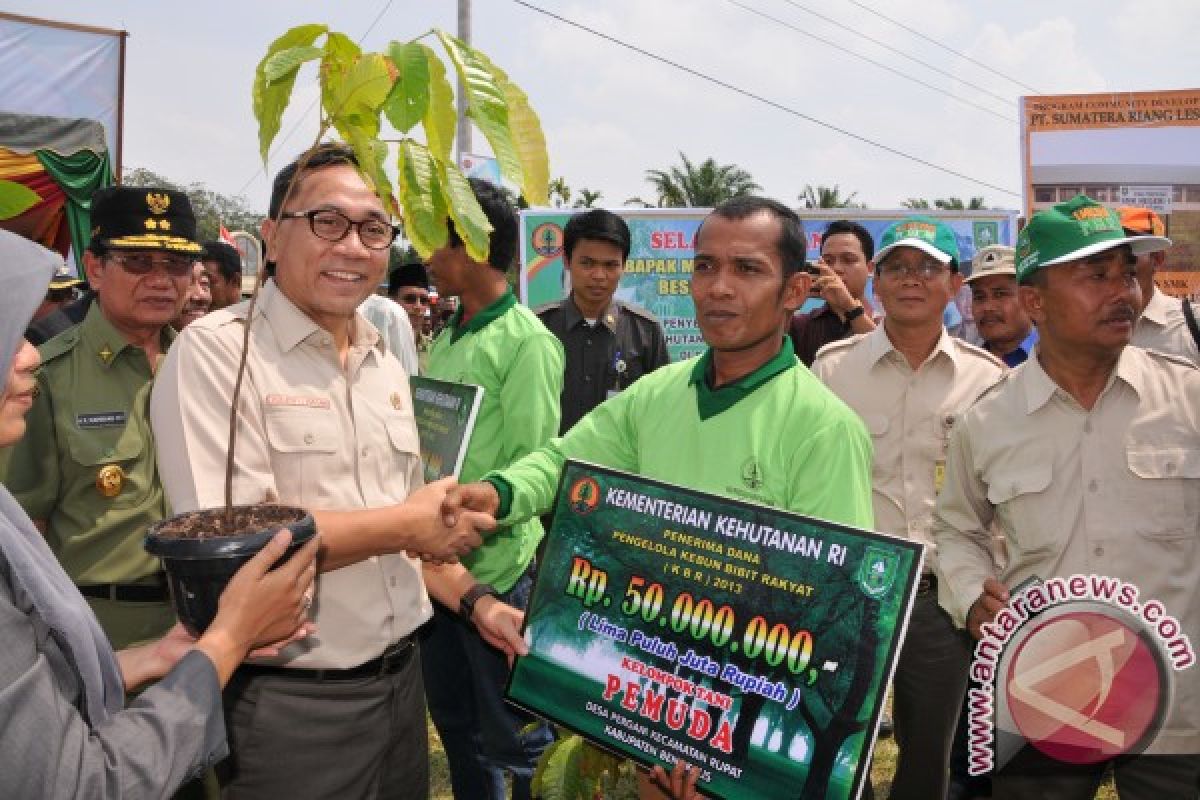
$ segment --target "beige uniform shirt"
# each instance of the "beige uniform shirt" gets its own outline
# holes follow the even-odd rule
[[[1180,299],[1166,294],[1156,287],[1153,296],[1138,320],[1131,343],[1143,348],[1180,356],[1200,366],[1200,350],[1187,325]]]
[[[276,502],[320,510],[355,510],[401,503],[421,481],[418,441],[407,378],[398,361],[380,345],[377,331],[359,315],[345,368],[341,364],[331,335],[294,306],[270,281],[261,292],[251,336],[250,356],[240,401],[233,502],[240,503]],[[248,303],[208,314],[185,329],[163,364],[151,398],[151,417],[158,448],[160,473],[173,509],[181,511],[222,505],[230,403]],[[426,620],[431,613],[418,562],[402,554],[374,557],[319,576],[314,606],[318,635],[291,647],[275,663],[308,668],[348,668],[371,659]]]
[[[1143,602],[1156,598],[1179,622],[1194,646],[1200,645],[1200,370],[1177,358],[1127,346],[1095,407],[1089,413],[1052,381],[1033,356],[964,414],[952,437],[945,486],[934,518],[941,573],[953,596],[947,608],[960,623],[993,572],[986,550],[987,530],[993,520],[1001,526],[1008,541],[1009,563],[997,578],[1009,588],[1028,578],[1095,574],[1118,578],[1137,585]],[[1200,753],[1200,668],[1175,673],[1177,694],[1163,732],[1149,753]]]
[[[947,444],[957,416],[999,379],[1006,367],[986,351],[943,333],[931,355],[915,372],[889,339],[884,325],[871,332],[831,343],[820,349],[812,366],[813,373],[862,418],[873,442],[872,491],[876,530],[922,542],[926,547],[924,571],[932,571],[937,564],[931,534],[933,507],[944,473]]]

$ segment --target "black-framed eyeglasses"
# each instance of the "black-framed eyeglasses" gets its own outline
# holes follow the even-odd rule
[[[401,302],[410,304],[414,304],[418,303],[422,305],[430,305],[431,301],[430,297],[426,295],[417,294],[405,294],[400,297]]]
[[[280,214],[280,219],[292,219],[307,218],[314,235],[326,241],[338,242],[344,239],[352,229],[357,229],[359,240],[367,249],[378,250],[388,249],[398,234],[399,229],[386,221],[372,218],[356,222],[340,212],[332,209],[317,209],[315,210],[288,212]]]
[[[888,260],[879,266],[878,270],[881,277],[889,279],[898,279],[902,277],[915,277],[926,281],[931,280],[941,275],[947,270],[946,266],[932,259],[926,259],[915,265],[908,264],[895,260]]]
[[[157,266],[161,266],[172,277],[179,277],[190,276],[196,259],[190,256],[180,255],[157,255],[149,253],[121,253],[109,252],[108,258],[120,265],[124,270],[131,274],[140,276],[149,274]]]

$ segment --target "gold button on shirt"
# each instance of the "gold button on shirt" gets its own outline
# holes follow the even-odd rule
[[[359,315],[344,369],[325,331],[299,310],[269,281],[262,289],[255,313],[246,378],[240,403],[234,491],[234,503],[276,502],[320,510],[358,510],[401,503],[422,481],[418,442],[407,377],[399,362],[380,345],[377,330]],[[232,395],[247,303],[210,313],[187,327],[161,367],[151,401],[151,415],[158,442],[160,473],[173,508],[180,512],[223,504],[229,399]],[[417,561],[400,554],[374,557],[318,576],[314,611],[319,633],[267,662],[307,668],[349,668],[378,656],[391,644],[413,631],[432,614]]]
[[[1139,587],[1141,603],[1158,599],[1195,646],[1200,642],[1200,370],[1179,359],[1127,346],[1095,406],[1088,412],[1053,382],[1033,356],[963,415],[951,439],[945,486],[939,498],[934,528],[942,574],[953,596],[949,611],[960,621],[981,591],[984,579],[994,574],[986,549],[989,527],[997,522],[1006,538],[1010,563],[996,577],[1010,588],[1029,578],[1097,574],[1121,579]],[[1176,693],[1162,732],[1147,753],[1200,753],[1200,669],[1175,672]]]
[[[918,541],[926,545],[924,571],[931,572],[937,564],[931,533],[933,509],[944,471],[947,445],[958,415],[1001,377],[1005,366],[987,352],[943,333],[931,355],[914,371],[889,339],[883,324],[871,332],[825,345],[812,364],[812,372],[863,419],[873,443],[872,492],[876,530]]]

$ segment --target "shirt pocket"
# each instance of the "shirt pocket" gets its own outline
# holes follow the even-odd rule
[[[324,496],[321,490],[322,480],[338,480],[339,469],[332,462],[339,448],[337,422],[332,412],[327,410],[290,408],[285,410],[267,412],[264,419],[266,435],[271,452],[271,461],[278,491],[285,497],[320,498]]]
[[[414,462],[422,457],[414,416],[402,416],[387,419],[385,423],[390,444],[391,468],[385,480],[385,485],[400,479],[406,480]],[[441,464],[424,464],[426,482],[436,479],[436,473]],[[446,469],[452,469],[454,465],[447,465]]]
[[[988,471],[984,478],[987,488],[987,496],[1006,535],[1011,541],[1009,549],[1015,563],[1025,554],[1042,552],[1052,549],[1058,542],[1061,510],[1059,498],[1054,498],[1049,490],[1053,479],[1052,460],[1048,454],[1039,454],[1017,464],[1007,464]]]
[[[889,437],[893,424],[889,417],[883,414],[862,414],[862,419],[871,439],[873,449],[872,470],[872,483],[876,490],[882,490],[889,480],[895,481],[901,468],[897,448]]]
[[[1133,442],[1126,445],[1126,461],[1131,474],[1128,492],[1125,498],[1128,509],[1135,509],[1135,526],[1140,534],[1150,539],[1176,539],[1195,536],[1200,526],[1200,449],[1194,449]]]
[[[148,479],[151,470],[139,463],[146,448],[146,442],[136,434],[132,426],[123,426],[84,431],[79,431],[68,428],[65,435],[68,453],[81,483],[93,482],[95,495],[114,508],[130,507],[141,501],[149,490]]]

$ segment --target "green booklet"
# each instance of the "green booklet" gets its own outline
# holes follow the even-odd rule
[[[422,463],[424,467],[424,478],[427,483],[449,476],[457,477],[461,471],[484,391],[480,386],[456,383],[413,375],[410,379],[416,424],[419,434]]]
[[[530,653],[515,662],[507,691],[509,700],[614,752],[647,765],[672,765],[679,757],[701,769],[701,791],[715,798],[807,798],[825,800],[857,797],[866,779],[887,685],[892,676],[916,591],[923,553],[918,543],[671,485],[596,466],[567,461],[524,625]]]

